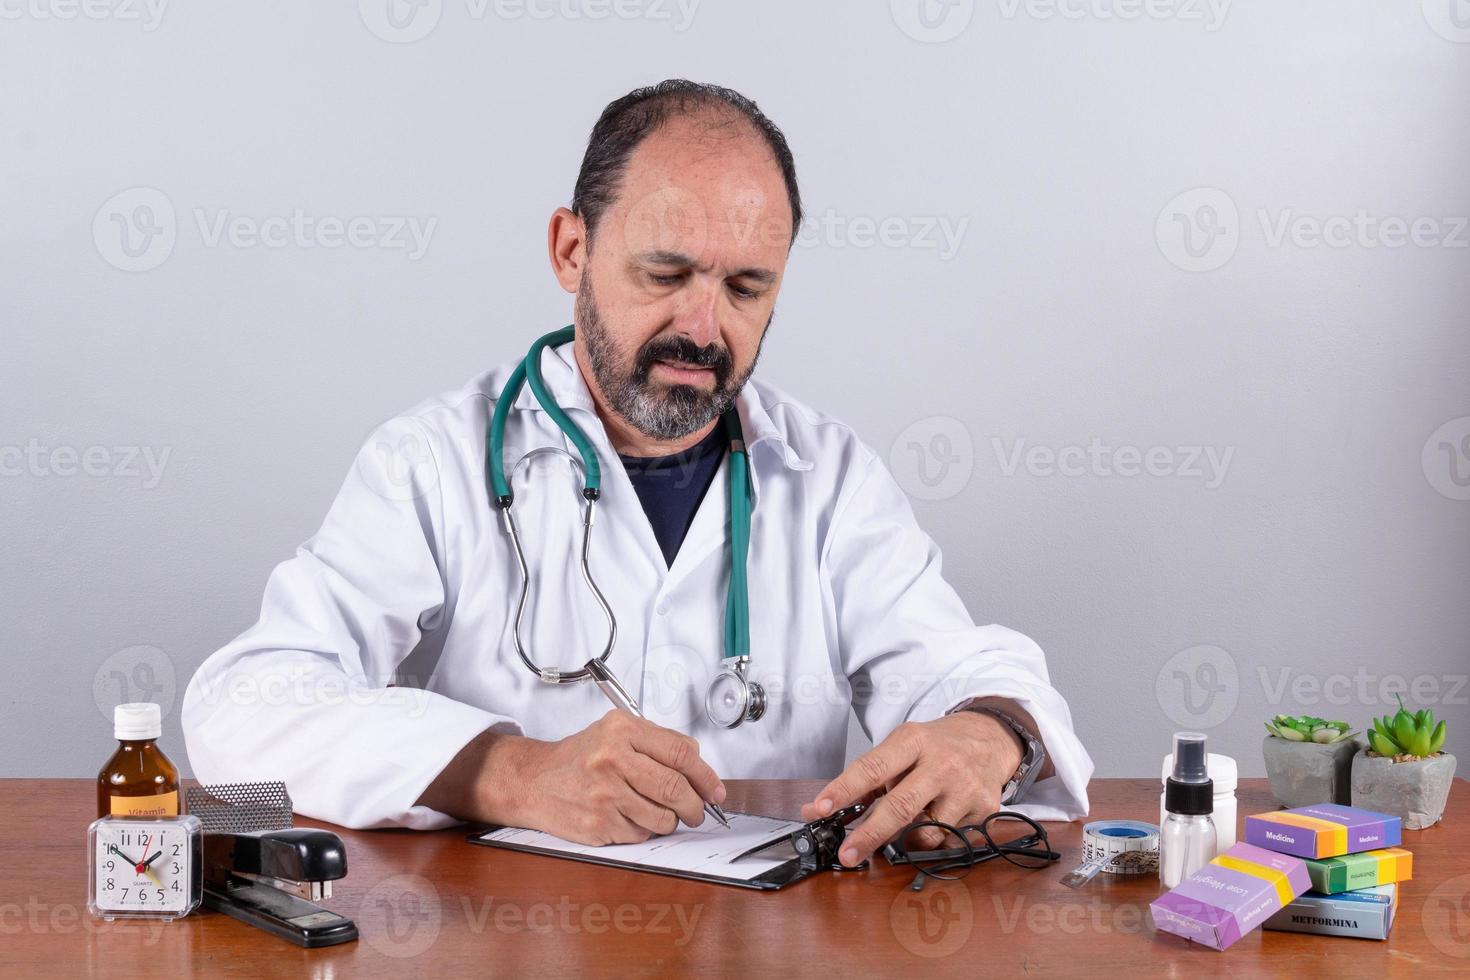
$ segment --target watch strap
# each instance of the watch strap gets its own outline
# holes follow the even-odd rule
[[[1045,750],[1039,738],[1016,719],[1004,711],[978,703],[979,699],[971,699],[954,707],[946,714],[951,714],[961,711],[971,711],[987,714],[999,720],[1015,733],[1023,745],[1023,757],[1015,772],[1003,787],[1000,800],[1002,806],[1016,802],[1035,781],[1045,759]]]

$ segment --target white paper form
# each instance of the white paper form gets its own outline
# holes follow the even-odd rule
[[[516,828],[502,828],[482,834],[480,839],[536,849],[557,854],[591,857],[651,868],[691,872],[738,881],[748,881],[789,861],[789,856],[778,860],[752,856],[734,864],[734,859],[750,849],[785,837],[805,825],[801,822],[726,811],[731,825],[728,830],[709,818],[698,828],[681,826],[672,834],[652,838],[644,843],[595,846],[575,843],[543,832]]]

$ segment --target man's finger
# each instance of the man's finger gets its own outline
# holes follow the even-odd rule
[[[678,817],[671,809],[661,806],[629,789],[616,805],[620,814],[637,827],[651,835],[661,836],[669,834],[677,829]]]
[[[664,808],[672,810],[687,826],[699,826],[705,817],[704,804],[683,773],[658,763],[648,756],[640,753],[630,753],[622,762],[624,776],[629,786],[641,796]]]
[[[902,725],[881,743],[857,759],[819,793],[814,802],[817,815],[824,816],[861,799],[864,795],[880,789],[903,774],[914,765],[918,756],[917,738]]]
[[[868,812],[865,821],[849,830],[839,854],[840,863],[853,868],[916,819],[922,819],[923,808],[933,801],[937,790],[915,774],[899,783]]]
[[[967,809],[963,801],[955,801],[948,797],[942,796],[927,806],[928,814],[920,813],[915,820],[925,820],[929,819],[958,828],[965,819]],[[930,850],[948,846],[959,846],[958,840],[949,840],[948,832],[936,827],[926,827],[914,832],[909,840],[910,844],[920,849]]]
[[[682,773],[701,799],[721,803],[725,798],[725,788],[717,773],[700,757],[698,744],[692,737],[658,726],[650,721],[634,727],[631,744],[634,749],[664,766]]]
[[[818,812],[816,802],[802,804],[801,811],[801,819],[806,822],[812,822],[825,815]],[[858,801],[866,807],[871,807],[882,794],[883,790],[876,790],[866,794]]]
[[[594,844],[637,844],[645,842],[654,835],[651,831],[641,826],[618,810],[614,816],[609,819],[607,828],[604,832],[605,840],[595,841]]]

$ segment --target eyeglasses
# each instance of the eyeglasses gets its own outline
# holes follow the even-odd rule
[[[1046,832],[1040,824],[1023,814],[1011,811],[998,811],[976,824],[956,827],[933,819],[917,821],[909,825],[898,838],[883,849],[884,856],[892,865],[911,864],[918,872],[911,886],[912,890],[920,891],[928,878],[949,881],[964,878],[975,865],[999,857],[1016,866],[1030,870],[1042,868],[1059,860],[1062,855],[1050,849]],[[936,849],[923,847],[920,842],[921,832],[931,827],[946,834],[944,844],[954,844]],[[973,842],[969,835],[977,835],[981,839]]]

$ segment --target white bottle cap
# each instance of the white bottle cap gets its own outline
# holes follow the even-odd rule
[[[114,711],[115,737],[120,741],[130,741],[156,739],[161,736],[161,709],[157,703],[125,703],[117,706]]]

